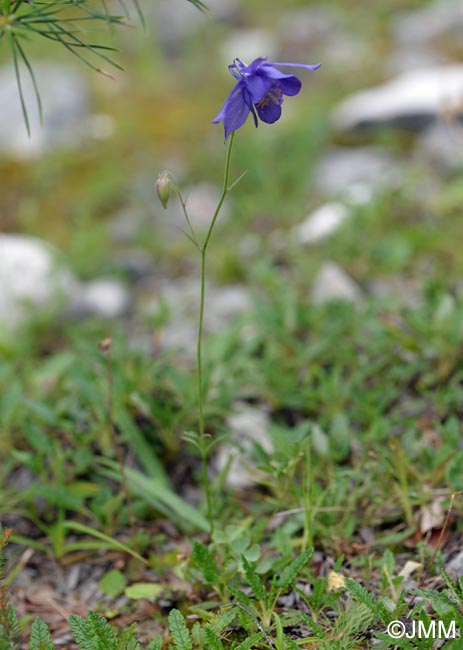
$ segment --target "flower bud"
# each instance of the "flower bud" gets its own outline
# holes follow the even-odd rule
[[[156,190],[158,197],[164,208],[166,208],[170,197],[171,189],[171,181],[168,172],[164,171],[158,176],[156,183]]]

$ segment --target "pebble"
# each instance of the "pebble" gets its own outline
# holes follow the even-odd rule
[[[81,285],[80,290],[74,298],[71,308],[72,312],[77,316],[93,316],[105,319],[113,319],[122,317],[129,312],[131,301],[130,294],[128,290],[122,283],[115,279],[111,278],[97,278],[97,279]]]
[[[424,158],[436,166],[439,172],[445,174],[459,168],[463,167],[463,126],[456,123],[450,123],[438,122],[423,133],[417,140],[415,151],[418,159]]]
[[[445,569],[448,574],[452,580],[456,580],[458,578],[463,576],[463,550],[457,553],[448,563],[446,563]]]
[[[396,44],[400,46],[413,46],[421,48],[428,48],[442,44],[448,44],[449,40],[461,41],[461,36],[463,28],[463,13],[461,0],[440,0],[420,9],[404,13],[396,18],[393,25],[393,34]]]
[[[273,452],[273,444],[268,435],[270,424],[270,418],[268,413],[262,409],[239,403],[234,405],[233,410],[227,420],[227,428],[231,441],[220,446],[214,458],[214,467],[219,473],[228,467],[226,482],[227,486],[233,489],[244,489],[254,486],[257,477],[255,463],[252,459],[252,453],[255,447],[259,446],[269,454]]]
[[[363,292],[361,289],[349,275],[334,262],[328,261],[322,264],[313,282],[311,293],[311,301],[316,304],[322,304],[331,301],[344,301],[359,304],[363,298]]]
[[[45,241],[34,237],[16,234],[0,235],[0,324],[4,325],[9,329],[26,320],[29,313],[58,304],[65,304],[78,292],[79,284],[77,280],[66,266],[58,251]]]
[[[376,147],[358,147],[354,148],[333,148],[321,160],[317,166],[314,177],[314,186],[317,191],[327,196],[343,195],[346,199],[353,199],[356,204],[361,196],[366,198],[362,200],[369,200],[376,189],[380,187],[391,187],[397,185],[401,175],[399,162],[386,152]]]
[[[350,218],[351,212],[348,207],[340,203],[333,202],[322,205],[313,212],[301,223],[295,226],[292,230],[292,237],[295,242],[305,245],[311,245],[316,244],[332,236],[340,227],[345,222]]]
[[[57,147],[71,147],[80,145],[85,131],[86,122],[90,120],[89,111],[90,104],[88,90],[84,78],[75,68],[56,63],[42,61],[32,63],[43,106],[43,123],[41,124],[34,87],[27,70],[21,73],[21,82],[23,95],[28,114],[31,132],[29,137],[23,117],[14,66],[8,65],[0,67],[0,105],[2,109],[2,119],[0,123],[0,156],[18,159],[33,159]]]
[[[147,316],[163,316],[167,307],[167,321],[162,330],[160,338],[163,347],[172,348],[180,348],[189,354],[195,353],[196,349],[200,287],[199,279],[190,277],[162,280],[154,277],[150,280],[146,279],[141,282],[139,288],[139,298],[140,310]],[[248,291],[241,285],[216,286],[206,281],[206,302],[204,318],[204,332],[209,333],[218,332],[250,309],[251,303]]]
[[[346,131],[367,129],[390,126],[420,131],[428,127],[442,115],[454,114],[456,117],[463,114],[462,94],[463,90],[463,65],[456,64],[408,71],[381,86],[358,92],[346,99],[335,111],[333,117],[333,124],[338,131]]]

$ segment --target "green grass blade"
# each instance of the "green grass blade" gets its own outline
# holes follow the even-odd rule
[[[131,492],[141,497],[165,515],[170,517],[181,527],[185,527],[185,524],[189,524],[189,526],[205,532],[209,530],[209,525],[207,519],[197,510],[191,506],[173,492],[171,488],[167,487],[159,481],[147,477],[136,470],[129,468],[125,468],[125,471]],[[120,481],[120,472],[117,462],[102,458],[99,462],[111,469],[103,473],[111,478]]]
[[[64,528],[92,536],[105,542],[109,548],[126,552],[142,562],[146,564],[146,560],[140,555],[128,546],[106,535],[95,529],[80,523],[67,521],[62,524]]]

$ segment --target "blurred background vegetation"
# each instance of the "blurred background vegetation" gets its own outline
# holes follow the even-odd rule
[[[55,243],[69,258],[72,267],[82,278],[104,273],[120,272],[113,223],[121,215],[143,221],[143,228],[134,234],[135,245],[147,250],[156,264],[169,272],[183,273],[190,268],[192,252],[186,239],[166,235],[165,220],[153,195],[153,183],[160,169],[170,167],[186,187],[206,180],[220,184],[223,152],[221,127],[209,123],[233,85],[226,67],[235,54],[247,58],[240,49],[307,62],[322,62],[321,71],[303,76],[303,90],[297,101],[286,100],[284,119],[271,128],[261,124],[257,133],[250,122],[240,131],[233,163],[236,175],[247,169],[247,175],[230,200],[232,216],[217,235],[213,252],[213,273],[221,282],[245,279],[266,254],[272,257],[270,234],[299,222],[319,201],[311,182],[316,161],[327,146],[347,144],[331,132],[330,111],[347,93],[382,82],[389,77],[385,62],[392,57],[391,26],[399,13],[426,6],[421,0],[380,1],[354,7],[335,0],[325,3],[290,0],[278,1],[269,12],[267,1],[212,3],[208,14],[199,13],[191,4],[179,0],[170,3],[154,2],[142,6],[147,27],[141,26],[134,10],[129,21],[135,26],[92,31],[92,39],[119,48],[113,55],[125,72],[103,65],[115,79],[91,72],[56,44],[36,39],[26,43],[31,62],[52,61],[77,69],[90,93],[88,128],[75,137],[72,147],[53,148],[34,160],[22,161],[3,156],[0,163],[3,190],[0,208],[1,231],[31,233]],[[344,236],[313,252],[292,251],[290,255],[296,278],[308,278],[319,263],[319,256],[333,256],[360,282],[369,281],[374,274],[423,269],[418,263],[432,256],[433,275],[446,277],[462,270],[461,257],[454,249],[462,224],[453,217],[459,209],[461,193],[459,182],[451,178],[444,191],[433,196],[425,210],[440,210],[439,226],[418,217],[423,208],[413,189],[424,171],[412,161],[399,189],[373,205],[359,208],[358,220],[351,221]],[[407,158],[411,145],[410,134],[387,130],[368,136],[367,144],[377,144]],[[304,39],[295,34],[295,12],[313,9],[313,21],[321,23]],[[240,252],[240,242],[254,234],[258,251],[250,264]],[[2,43],[0,61],[6,65],[10,60],[9,49]],[[43,109],[46,116],[48,100],[43,92]],[[351,50],[343,61],[343,47]]]

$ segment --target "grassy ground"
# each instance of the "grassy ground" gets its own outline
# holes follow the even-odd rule
[[[249,172],[230,198],[231,216],[216,230],[208,270],[215,283],[244,282],[254,298],[251,312],[206,341],[207,431],[215,439],[228,432],[227,417],[238,400],[268,413],[273,453],[257,445],[252,458],[255,488],[235,491],[226,487],[225,472],[213,477],[214,534],[210,537],[202,495],[200,459],[181,436],[197,427],[195,369],[181,351],[147,353],[130,344],[132,322],[61,321],[49,313],[31,320],[20,335],[1,339],[0,394],[0,522],[12,531],[0,601],[0,649],[26,647],[32,617],[39,614],[51,627],[57,647],[75,648],[64,622],[68,618],[79,648],[136,648],[135,633],[145,648],[295,648],[440,648],[434,639],[395,639],[385,633],[391,620],[442,622],[463,629],[463,584],[450,569],[461,544],[463,333],[461,174],[439,179],[430,199],[417,189],[428,182],[430,171],[413,164],[396,191],[379,194],[331,239],[313,249],[274,245],[319,202],[311,182],[317,158],[336,141],[329,128],[329,111],[345,93],[385,78],[380,59],[389,52],[388,25],[397,12],[423,3],[373,3],[361,13],[331,2],[340,19],[378,54],[359,63],[354,75],[341,78],[334,66],[305,78],[300,101],[276,127],[246,125],[236,138],[232,175]],[[174,61],[165,59],[159,47],[138,33],[130,36],[138,45],[120,56],[128,71],[115,82],[92,79],[96,109],[115,118],[115,136],[71,152],[50,153],[33,165],[1,161],[3,229],[40,235],[60,246],[81,278],[120,271],[109,233],[110,217],[121,208],[134,208],[152,216],[152,228],[138,236],[136,244],[152,255],[153,263],[164,275],[198,274],[198,264],[188,240],[161,237],[153,187],[158,171],[173,162],[186,186],[207,179],[220,184],[223,152],[221,127],[209,125],[232,82],[219,60],[210,65],[210,52],[218,50],[228,27],[205,24]],[[322,260],[336,260],[364,289],[379,281],[393,286],[391,297],[369,297],[358,307],[339,302],[315,307],[308,298],[310,284]],[[242,20],[249,26],[270,25],[288,9],[306,4],[286,1],[268,15],[266,2],[243,3]],[[409,134],[383,133],[368,139],[408,161],[411,145]],[[34,622],[30,648],[51,648],[44,626]],[[107,335],[112,337],[111,359],[97,346]],[[126,467],[125,480],[118,465],[118,444]],[[461,647],[459,639],[444,643],[448,650]],[[19,611],[15,622],[8,599]],[[115,623],[109,629],[101,615]]]

